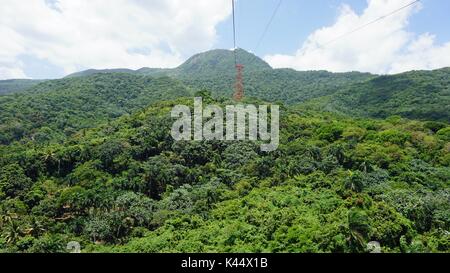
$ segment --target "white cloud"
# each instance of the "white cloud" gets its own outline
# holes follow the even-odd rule
[[[335,72],[356,71],[361,71],[384,74],[395,73],[416,69],[434,69],[450,65],[450,42],[441,46],[435,44],[434,36],[427,34],[417,35],[407,31],[408,19],[421,8],[421,4],[411,6],[399,12],[340,39],[336,38],[410,3],[412,0],[368,0],[367,8],[359,15],[347,5],[343,5],[334,24],[317,30],[308,37],[306,41],[294,55],[270,55],[265,57],[266,61],[274,67],[289,67],[301,70],[327,70]]]
[[[231,11],[227,0],[197,0],[193,1],[177,0],[32,0],[26,1],[0,0],[0,36],[3,40],[0,44],[0,78],[25,77],[19,60],[21,55],[30,55],[60,67],[67,73],[87,68],[102,68],[123,67],[136,69],[144,66],[155,67],[171,67],[180,64],[184,58],[200,51],[210,49],[216,40],[216,25],[228,17]]]

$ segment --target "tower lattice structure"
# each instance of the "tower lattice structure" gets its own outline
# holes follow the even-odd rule
[[[244,66],[241,64],[237,64],[236,66],[237,76],[236,74],[235,92],[233,96],[234,100],[239,102],[240,101],[243,99],[244,95],[243,75],[243,72]]]

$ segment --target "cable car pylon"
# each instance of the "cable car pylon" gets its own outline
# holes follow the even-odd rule
[[[232,2],[233,27],[233,37],[234,47],[233,51],[234,55],[234,61],[236,72],[236,82],[235,80],[233,99],[238,102],[242,100],[244,97],[243,73],[244,66],[243,65],[238,63],[237,58],[237,52],[238,48],[236,46],[236,37],[235,16],[235,8],[234,1],[236,0],[231,0]]]
[[[235,91],[233,97],[234,100],[238,102],[240,102],[244,97],[244,93],[243,76],[243,72],[244,66],[241,64],[236,64],[236,69],[237,75],[236,73]]]

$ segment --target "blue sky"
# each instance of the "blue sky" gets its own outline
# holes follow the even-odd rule
[[[73,72],[90,68],[106,68],[175,67],[195,53],[217,48],[231,49],[232,45],[231,12],[231,0],[41,0],[20,1],[12,0],[0,0],[0,35],[2,39],[0,46],[0,79],[17,78],[59,78]],[[259,48],[255,52],[255,47],[269,19],[279,0],[235,0],[238,46],[255,53],[275,68],[288,67],[299,70],[360,71],[382,74],[389,74],[418,69],[434,69],[450,65],[450,0],[425,0],[388,18],[344,38],[326,47],[321,45],[351,30],[407,4],[413,0],[283,0],[276,16]]]
[[[360,14],[367,6],[367,2],[363,0],[283,0],[277,13],[263,42],[255,53],[260,56],[279,53],[289,54],[294,53],[305,40],[310,33],[319,28],[333,24],[338,14],[339,7],[343,4],[347,4]],[[236,18],[238,33],[238,47],[253,51],[279,0],[236,0],[236,6],[237,14]],[[442,43],[450,41],[450,0],[422,0],[422,9],[411,17],[407,30],[416,33],[424,33],[429,32],[437,35],[437,42]],[[217,44],[218,48],[231,48],[233,44],[231,30],[232,22],[231,17],[217,26],[219,37]],[[399,7],[410,2],[399,0]]]

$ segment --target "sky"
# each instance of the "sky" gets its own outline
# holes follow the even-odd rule
[[[194,54],[216,48],[233,49],[232,33],[231,0],[29,0],[25,1],[9,0],[0,0],[0,79],[23,78],[50,79],[63,77],[68,74],[85,69],[160,67],[175,67]],[[281,0],[235,0],[237,35],[237,46],[254,53],[265,60],[274,68],[291,68],[299,70],[327,70],[335,72],[358,71],[382,74],[391,74],[420,69],[433,69],[450,66],[450,0],[424,0],[351,34],[335,39],[351,31],[412,2],[411,0],[283,0],[261,43],[257,46],[272,14]]]

